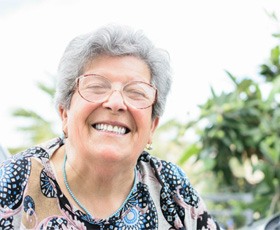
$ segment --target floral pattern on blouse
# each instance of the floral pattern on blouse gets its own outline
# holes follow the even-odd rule
[[[139,157],[136,168],[136,183],[125,204],[120,208],[118,212],[106,219],[93,219],[85,214],[74,205],[70,203],[66,196],[62,192],[58,184],[50,164],[50,159],[52,155],[60,146],[64,144],[62,138],[56,138],[44,144],[30,148],[25,151],[15,155],[0,164],[0,229],[70,229],[74,230],[89,229],[128,230],[151,229],[182,229],[220,229],[208,213],[203,202],[197,193],[191,185],[184,172],[175,164],[161,160],[152,156],[148,152],[143,152]]]

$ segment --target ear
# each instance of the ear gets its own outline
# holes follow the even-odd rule
[[[60,105],[59,108],[59,114],[62,121],[62,128],[63,132],[66,137],[68,136],[68,130],[67,126],[68,114],[68,110]]]
[[[153,135],[159,123],[159,117],[157,117],[153,119],[151,125],[150,137],[149,138],[148,143],[151,144],[152,142]]]

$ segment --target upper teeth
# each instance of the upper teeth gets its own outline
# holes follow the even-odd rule
[[[115,126],[104,124],[98,124],[94,127],[99,130],[113,132],[119,134],[125,134],[126,129],[123,127]]]

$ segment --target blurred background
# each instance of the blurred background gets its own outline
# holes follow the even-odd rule
[[[0,0],[0,58],[1,64],[0,73],[1,79],[0,102],[0,139],[2,158],[53,137],[61,134],[61,125],[52,100],[54,92],[57,65],[67,44],[74,36],[91,31],[107,23],[121,23],[143,30],[157,46],[166,49],[170,54],[173,71],[173,86],[154,143],[153,154],[180,165],[187,173],[192,183],[204,198],[211,212],[226,229],[237,229],[250,226],[254,222],[270,217],[280,211],[280,124],[280,0],[237,0],[233,1],[215,0],[210,1],[204,0],[153,1],[106,0],[102,1],[86,0],[75,1],[71,0]]]

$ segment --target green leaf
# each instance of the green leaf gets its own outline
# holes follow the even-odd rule
[[[201,146],[200,148],[197,144],[193,144],[189,146],[183,153],[178,161],[178,164],[183,164],[188,161],[189,158],[193,156],[198,154],[201,150]]]

